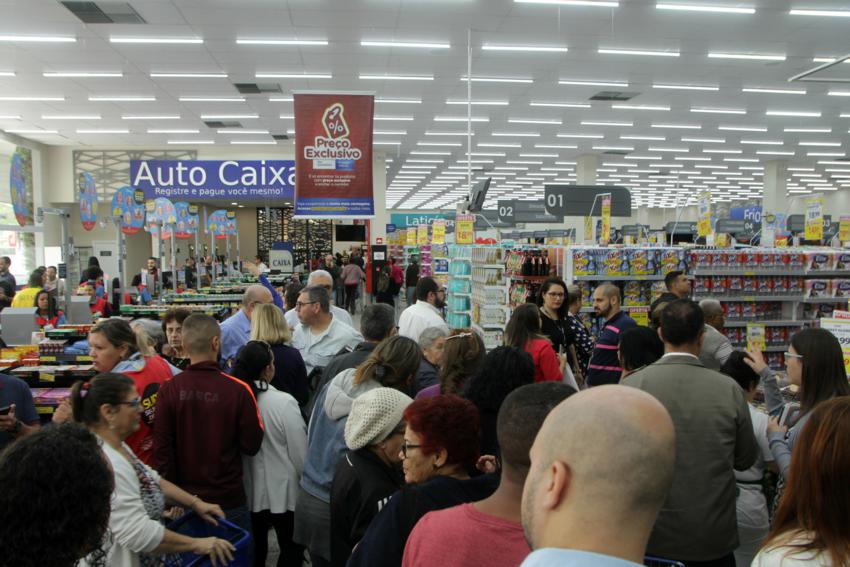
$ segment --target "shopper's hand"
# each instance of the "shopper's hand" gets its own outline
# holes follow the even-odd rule
[[[185,514],[185,510],[181,507],[177,506],[171,506],[166,508],[162,515],[162,517],[172,521],[181,518]]]
[[[243,263],[243,267],[250,273],[255,277],[259,277],[260,272],[256,264],[252,262],[245,260]]]
[[[744,362],[755,372],[758,374],[768,366],[761,351],[757,350],[747,350],[744,351],[748,356],[744,358]]]
[[[779,418],[774,416],[775,417],[770,417],[768,424],[767,429],[768,434],[779,433],[787,434],[787,427],[779,424]]]
[[[486,474],[489,473],[495,473],[498,469],[498,459],[493,455],[481,455],[476,464],[476,469],[481,472]]]
[[[195,539],[195,548],[192,552],[198,555],[210,556],[210,561],[214,567],[222,566],[226,565],[233,560],[235,548],[232,544],[225,540],[213,536],[208,538],[199,538]]]
[[[564,373],[566,367],[567,361],[567,356],[563,354],[558,354],[559,364],[560,369],[562,374]]]
[[[10,432],[14,431],[17,425],[16,410],[16,405],[11,403],[10,409],[8,414],[4,415],[0,415],[0,430]]]
[[[199,516],[207,522],[213,525],[218,525],[218,522],[216,518],[225,519],[225,514],[219,505],[208,503],[198,498],[192,506],[192,508],[195,512]]]
[[[63,398],[60,402],[52,416],[52,423],[59,425],[71,421],[72,417],[72,408],[67,398]]]

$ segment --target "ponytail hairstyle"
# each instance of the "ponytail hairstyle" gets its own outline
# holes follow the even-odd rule
[[[365,361],[356,369],[354,377],[354,384],[358,385],[370,380],[378,381],[382,386],[396,389],[406,393],[410,391],[410,380],[417,373],[421,360],[421,350],[416,342],[409,338],[397,335],[381,341]]]
[[[274,358],[271,348],[265,341],[251,340],[244,345],[237,353],[231,375],[239,379],[247,384],[256,398],[262,392],[267,391],[267,384],[260,377],[261,373],[273,362]],[[257,381],[260,381],[261,386],[257,387]]]
[[[132,328],[128,322],[121,319],[107,319],[101,321],[91,329],[90,334],[98,333],[102,334],[110,344],[116,348],[120,348],[125,345],[128,348],[127,357],[131,356],[141,350],[138,343],[138,339]]]
[[[100,407],[105,404],[118,405],[125,400],[128,393],[135,392],[135,384],[132,379],[122,374],[108,372],[99,374],[88,381],[76,381],[71,390],[71,402],[74,421],[90,426],[98,424],[101,420]]]

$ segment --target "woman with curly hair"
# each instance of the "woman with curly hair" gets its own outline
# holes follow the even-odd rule
[[[108,526],[113,483],[113,476],[94,435],[79,425],[68,424],[43,428],[11,445],[0,456],[0,535],[0,567],[74,567],[83,556],[89,556],[89,566],[106,566],[106,554],[102,547]]]
[[[470,328],[453,330],[444,342],[442,363],[439,373],[439,383],[423,389],[416,395],[416,399],[451,394],[462,395],[466,388],[471,377],[479,368],[483,362],[486,351],[482,338]]]

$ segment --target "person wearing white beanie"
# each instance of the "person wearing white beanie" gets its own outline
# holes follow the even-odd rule
[[[345,427],[345,442],[350,451],[341,459],[335,473],[331,493],[331,566],[345,566],[354,546],[358,543],[372,520],[396,491],[405,483],[400,467],[400,453],[405,427],[403,412],[413,401],[410,397],[396,389],[382,387],[371,390],[354,400]]]

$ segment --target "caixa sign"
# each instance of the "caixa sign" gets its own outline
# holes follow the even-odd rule
[[[286,274],[291,274],[293,270],[294,259],[293,254],[293,245],[289,242],[277,242],[272,245],[269,256],[269,266],[271,270]]]

